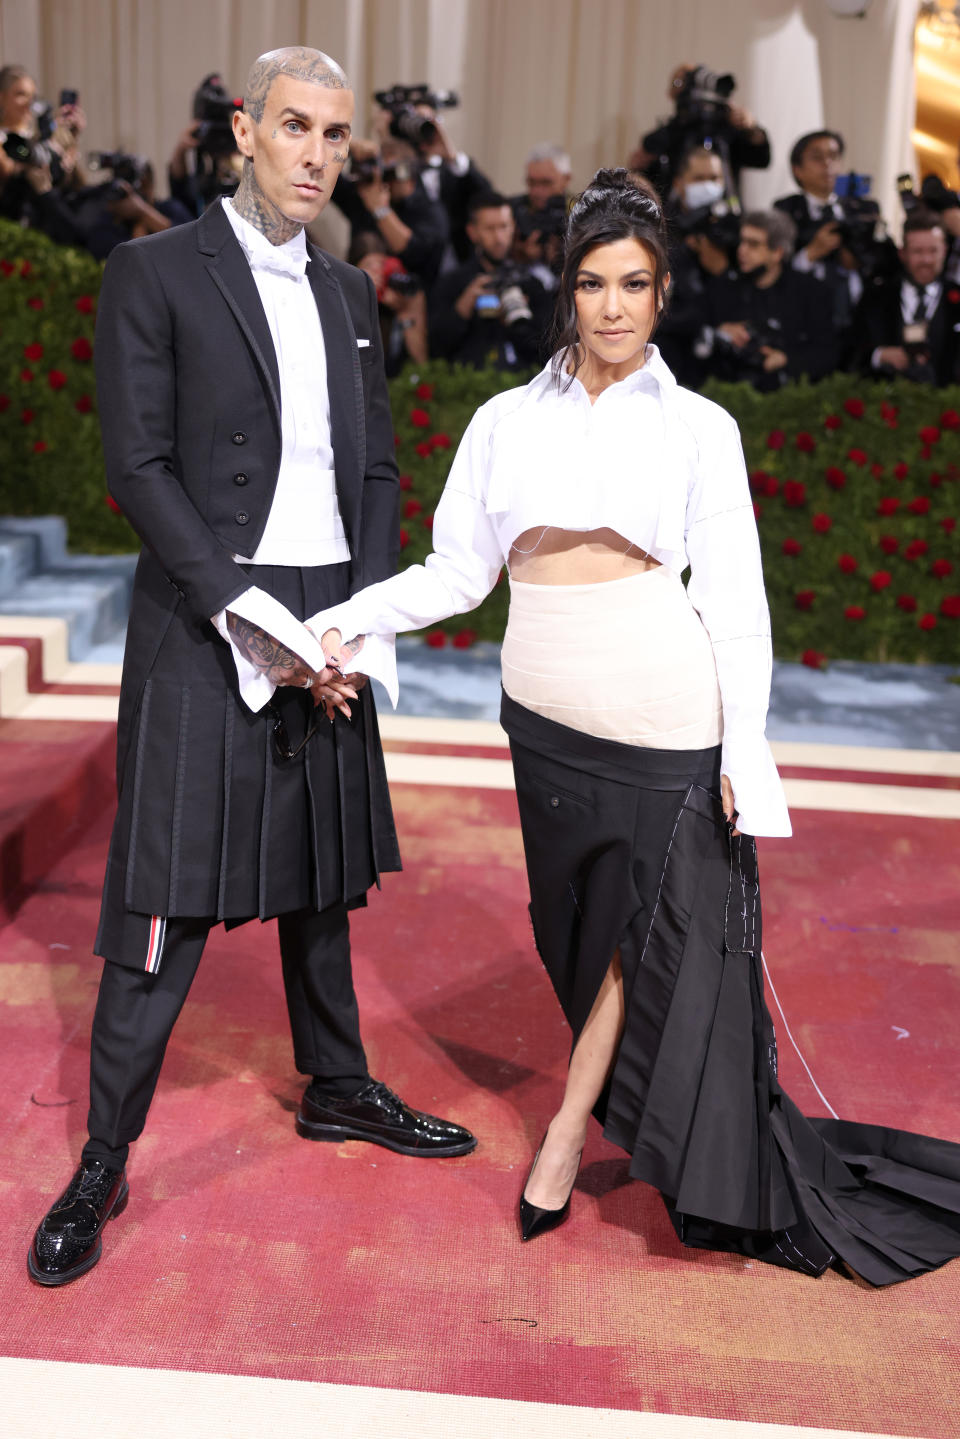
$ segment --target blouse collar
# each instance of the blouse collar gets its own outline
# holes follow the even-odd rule
[[[662,403],[677,387],[677,382],[655,344],[648,344],[646,348],[646,360],[644,365],[610,387],[603,393],[614,392],[629,394],[643,390],[657,390]],[[551,394],[558,399],[568,398],[583,391],[582,383],[576,378],[568,390],[558,390],[554,382],[553,357],[529,385],[528,392],[532,400],[548,399]]]

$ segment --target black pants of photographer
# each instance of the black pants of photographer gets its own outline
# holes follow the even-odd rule
[[[142,1133],[159,1076],[167,1044],[196,972],[212,922],[208,919],[169,919],[161,969],[156,975],[105,962],[93,1024],[91,1047],[91,1103],[83,1162],[98,1160],[119,1167],[126,1163],[129,1146]],[[347,908],[337,903],[319,912],[310,910],[280,915],[277,919],[286,999],[293,1039],[295,1068],[316,1078],[322,1089],[337,1097],[353,1094],[367,1079],[367,1066],[359,1029],[358,1008],[353,986]]]

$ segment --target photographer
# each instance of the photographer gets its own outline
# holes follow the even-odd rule
[[[406,142],[388,137],[379,148],[373,141],[354,139],[350,142],[350,175],[341,173],[333,193],[333,201],[351,223],[351,246],[362,233],[379,234],[390,254],[396,257],[407,271],[418,276],[426,288],[437,277],[449,238],[449,224],[442,204],[429,198],[420,177],[420,163],[413,147]]]
[[[696,145],[683,156],[664,210],[669,234],[670,302],[657,331],[657,342],[665,359],[681,384],[696,389],[706,378],[706,366],[694,348],[703,326],[707,284],[711,276],[724,275],[733,263],[739,232],[739,205],[726,194],[724,166],[717,151]]]
[[[155,178],[152,165],[140,157],[117,152],[102,152],[91,157],[99,169],[110,169],[114,175],[111,181],[88,189],[77,196],[74,212],[74,221],[83,244],[98,259],[105,259],[117,245],[128,240],[162,232],[176,224],[189,223],[194,217],[179,200],[158,201],[155,197]]]
[[[960,304],[950,298],[957,293],[945,282],[944,271],[948,254],[948,240],[940,215],[918,207],[906,217],[899,256],[900,266],[897,275],[878,277],[867,286],[855,317],[854,332],[858,362],[864,374],[901,375],[916,382],[943,386],[960,379]]]
[[[629,167],[646,175],[655,185],[661,195],[666,196],[674,183],[684,155],[693,147],[704,146],[717,151],[729,173],[734,193],[738,190],[742,168],[766,169],[770,164],[771,152],[768,134],[746,109],[730,100],[737,83],[732,75],[718,75],[702,65],[685,65],[677,66],[671,76],[666,95],[674,103],[675,113],[668,121],[644,137],[629,161]]]
[[[797,229],[797,250],[792,264],[795,270],[813,274],[830,288],[836,327],[842,331],[850,324],[853,309],[863,292],[863,284],[876,274],[892,272],[896,264],[896,251],[886,236],[878,205],[864,194],[866,177],[839,174],[845,150],[843,137],[837,132],[824,130],[808,133],[796,141],[790,155],[790,165],[800,192],[776,200],[774,208],[790,217]]]
[[[762,392],[770,392],[803,375],[817,381],[836,367],[838,352],[831,317],[829,296],[822,282],[788,267],[796,233],[791,219],[777,211],[747,213],[741,220],[736,271],[711,279],[707,286],[707,324],[698,347],[707,360],[710,374],[722,380],[746,381]]]
[[[478,367],[491,362],[504,371],[522,369],[539,361],[541,342],[549,320],[550,304],[547,292],[526,266],[518,266],[510,260],[516,226],[508,200],[492,191],[473,200],[467,229],[475,255],[454,271],[440,277],[429,297],[430,346],[433,355]]]
[[[513,197],[510,202],[516,221],[515,257],[519,262],[528,264],[548,290],[555,290],[562,262],[563,245],[572,169],[569,154],[558,145],[545,143],[534,147],[527,156],[525,168],[526,193]]]
[[[377,235],[365,232],[358,235],[347,257],[348,261],[369,274],[376,290],[386,375],[391,378],[400,372],[408,360],[420,366],[429,359],[426,300],[420,281],[405,271],[395,257],[388,255],[384,241]]]
[[[241,159],[233,136],[232,117],[240,103],[228,95],[221,76],[216,72],[204,77],[193,98],[191,123],[179,138],[168,164],[168,179],[171,197],[197,218],[217,197],[234,195],[239,183],[241,171]]]
[[[77,243],[77,234],[64,197],[81,182],[78,160],[78,140],[86,122],[75,92],[63,91],[56,115],[50,106],[36,100],[36,85],[24,66],[11,65],[0,68],[0,216],[41,230],[57,243]]]

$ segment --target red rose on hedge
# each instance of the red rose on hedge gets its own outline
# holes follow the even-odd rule
[[[892,581],[892,577],[890,573],[886,571],[877,571],[871,577],[870,582],[871,586],[875,591],[879,592],[888,587]]]
[[[430,647],[437,648],[441,648],[445,646],[447,642],[447,636],[443,631],[436,630],[429,632],[426,636],[426,642]]]
[[[401,490],[408,491],[413,488],[413,481],[411,477],[406,475],[401,475],[399,478],[398,483]]]
[[[860,448],[854,447],[847,452],[847,459],[861,467],[867,463],[868,457],[865,451]]]
[[[0,260],[0,272],[6,277],[8,277],[14,273],[15,268],[14,264],[6,260]]]
[[[80,295],[75,302],[75,307],[78,312],[82,314],[88,314],[92,313],[94,306],[93,298],[89,295]]]
[[[37,296],[33,296],[27,301],[28,307],[36,311],[42,310],[44,307],[44,303],[43,299]]]
[[[4,412],[10,407],[10,397],[2,393],[0,396],[0,413]]]
[[[749,473],[749,483],[750,487],[753,491],[758,493],[763,492],[767,478],[767,472],[762,470],[756,470]]]
[[[899,549],[899,541],[895,536],[880,536],[879,544],[884,553],[890,555],[897,553]]]
[[[434,524],[434,515],[426,515],[422,523],[427,530],[432,532]]]
[[[847,479],[845,472],[837,467],[832,466],[827,468],[825,475],[826,482],[829,487],[837,490],[841,489],[846,485]]]
[[[953,567],[952,563],[948,559],[941,558],[934,561],[931,566],[931,573],[938,578],[942,578],[947,576],[952,573]]]
[[[767,449],[775,451],[779,451],[783,447],[786,438],[784,430],[775,429],[768,435],[766,443]]]
[[[433,453],[433,445],[427,440],[416,443],[415,447],[416,453],[425,459]]]
[[[412,518],[423,511],[423,505],[418,499],[410,499],[404,504],[403,513],[404,518]]]
[[[38,361],[43,357],[44,351],[43,345],[37,342],[24,346],[24,355],[27,360],[32,361]]]
[[[858,569],[858,562],[855,557],[845,552],[838,557],[838,567],[843,573],[852,574]]]
[[[753,509],[754,515],[757,520],[762,516],[762,507],[757,501],[753,501]]]
[[[960,429],[960,415],[956,410],[948,409],[943,412],[939,418],[939,423],[942,428],[952,430]]]
[[[886,421],[896,420],[899,412],[899,407],[886,401],[882,401],[880,408],[881,417]]]
[[[775,497],[779,490],[779,481],[774,475],[768,475],[765,480],[763,493],[768,497]]]
[[[33,371],[25,367],[19,372],[19,378],[22,383],[29,383],[33,381],[34,377]]]
[[[909,503],[907,508],[913,513],[919,515],[928,513],[930,508],[930,499],[926,496],[918,496]]]
[[[466,628],[457,632],[454,636],[452,642],[454,648],[463,649],[471,647],[477,641],[477,634],[475,630]]]
[[[956,519],[952,517],[944,517],[939,523],[941,528],[948,533],[952,532],[956,526]]]
[[[122,514],[121,508],[114,498],[108,494],[104,496],[104,502],[115,514]]]
[[[812,453],[816,447],[816,442],[813,436],[808,432],[802,431],[797,434],[795,443],[798,450],[804,453]]]
[[[75,408],[79,413],[84,414],[89,413],[93,407],[93,403],[92,399],[89,395],[83,394],[75,401]]]
[[[906,594],[898,595],[896,603],[898,607],[906,612],[911,613],[915,612],[917,608],[917,601],[914,596]]]
[[[440,432],[431,436],[431,444],[436,449],[449,449],[451,445],[450,437],[444,432]]]
[[[35,416],[35,412],[28,408],[21,411],[21,422],[25,425],[31,424]]]
[[[906,478],[909,471],[908,465],[904,462],[900,462],[893,467],[893,474],[896,479],[901,481]]]
[[[406,547],[409,542],[409,532],[405,527],[401,527],[399,532],[400,538],[400,548],[402,549]]]
[[[74,359],[81,362],[89,361],[92,357],[93,350],[90,342],[86,337],[82,336],[74,340],[71,345],[71,353]]]
[[[795,607],[800,610],[805,611],[809,611],[813,606],[816,596],[816,592],[812,590],[802,590],[795,593]]]
[[[48,377],[48,383],[51,389],[56,390],[62,389],[67,384],[67,377],[62,371],[55,369],[49,372]]]
[[[845,607],[844,614],[845,618],[852,621],[859,621],[865,618],[866,612],[862,606],[856,605],[850,605]]]
[[[828,430],[832,431],[841,428],[843,423],[841,417],[834,414],[830,414],[825,417],[824,422],[824,427]]]
[[[871,464],[871,474],[878,479],[882,477],[884,473],[884,466],[878,463]]]
[[[801,662],[805,665],[812,668],[819,669],[823,667],[825,657],[822,653],[812,649],[806,649],[801,656]]]
[[[417,428],[428,428],[430,424],[430,416],[426,411],[418,407],[414,407],[410,413],[410,422]]]
[[[32,272],[33,266],[28,260],[24,260],[21,264],[20,269],[20,274],[23,278],[29,276]]]
[[[824,513],[815,513],[812,518],[812,526],[815,532],[820,533],[828,533],[832,526],[833,522],[831,517]]]
[[[426,401],[433,399],[434,388],[430,383],[419,383],[415,390],[416,398]]]
[[[806,488],[803,483],[793,480],[786,480],[783,485],[782,490],[784,502],[787,507],[796,508],[803,506],[806,501]]]
[[[36,453],[41,454],[46,452],[48,448],[47,442],[38,439],[33,446],[33,451]]]
[[[911,560],[921,557],[927,553],[929,547],[926,541],[922,539],[913,539],[906,547],[903,553],[906,559]]]
[[[795,539],[787,537],[782,541],[782,551],[784,555],[793,556],[799,555],[802,551],[802,545]]]
[[[900,500],[894,497],[885,497],[879,503],[877,509],[877,513],[882,516],[888,516],[896,513],[900,506]]]
[[[952,595],[944,598],[941,603],[940,608],[940,612],[944,617],[953,618],[960,618],[960,595]]]
[[[847,414],[855,418],[859,418],[863,416],[865,407],[863,400],[857,397],[851,397],[844,401],[843,407]]]
[[[919,432],[919,437],[922,443],[926,445],[931,445],[936,443],[941,437],[941,432],[939,428],[935,426],[922,426]]]
[[[936,625],[937,620],[935,615],[931,613],[926,613],[919,618],[918,625],[924,631],[932,630]]]

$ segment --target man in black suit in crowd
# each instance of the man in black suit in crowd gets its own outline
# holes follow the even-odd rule
[[[41,1285],[67,1284],[98,1262],[103,1226],[127,1204],[126,1152],[142,1130],[169,1038],[213,925],[276,917],[296,1067],[310,1078],[295,1121],[299,1134],[317,1140],[365,1139],[411,1155],[463,1155],[476,1145],[470,1132],[412,1109],[368,1073],[352,980],[347,913],[399,859],[373,702],[359,675],[345,677],[330,665],[305,619],[396,569],[398,485],[374,291],[368,276],[307,245],[303,229],[326,204],[347,154],[355,102],[341,67],[318,51],[297,47],[264,54],[254,65],[234,130],[245,168],[234,200],[216,203],[195,223],[119,246],[108,260],[99,307],[96,355],[108,487],[143,540],[126,645],[118,730],[119,807],[108,859],[96,952],[106,960],[92,1029],[89,1136],[72,1182],[40,1224],[27,1260],[30,1276]]]
[[[879,278],[867,286],[855,317],[854,334],[858,364],[864,374],[900,374],[917,382],[944,386],[960,379],[960,294],[943,275],[948,255],[948,241],[941,216],[929,210],[915,209],[905,219],[898,274]]]
[[[491,191],[477,195],[471,203],[467,233],[474,247],[474,256],[456,269],[440,277],[429,296],[430,355],[479,367],[489,362],[504,370],[523,369],[539,361],[552,306],[545,288],[526,266],[517,266],[510,261],[515,235],[515,220],[509,203],[501,194]]]
[[[828,294],[823,283],[788,267],[795,234],[791,220],[779,211],[756,211],[742,216],[737,254],[737,269],[722,277],[711,277],[707,284],[707,327],[703,339],[704,350],[710,349],[709,372],[721,379],[745,380],[767,393],[802,375],[816,381],[836,366],[837,352]]]
[[[838,131],[822,130],[801,135],[791,150],[790,164],[799,192],[777,199],[773,206],[793,220],[797,234],[793,268],[824,281],[831,293],[837,331],[846,330],[863,289],[861,272],[866,257],[868,270],[884,260],[890,269],[894,260],[892,247],[883,234],[879,207],[875,201],[863,196],[837,196],[836,189],[846,145]]]

